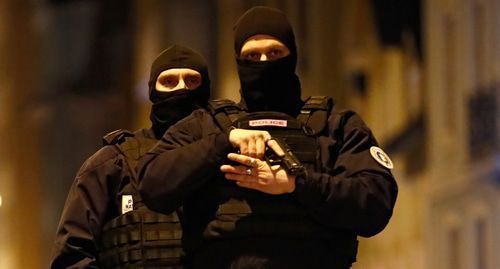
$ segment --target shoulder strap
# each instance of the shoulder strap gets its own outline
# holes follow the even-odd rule
[[[130,181],[130,185],[134,202],[134,209],[142,204],[142,198],[138,191],[138,177],[135,169],[140,158],[156,144],[157,140],[138,135],[127,130],[121,130],[114,131],[104,136],[103,139],[104,144],[114,146],[118,151],[121,154],[125,157],[126,164],[131,176]],[[118,186],[127,185],[125,182],[121,182]]]
[[[133,137],[134,135],[133,133],[127,130],[122,129],[118,129],[118,130],[113,131],[103,136],[102,141],[104,146],[108,145],[112,145],[122,143],[125,139],[127,137]]]
[[[103,137],[103,145],[114,145],[119,151],[122,154],[129,160],[137,161],[141,157],[156,144],[157,140],[138,135],[130,131],[121,129],[110,132]]]
[[[301,109],[300,113],[297,117],[298,120],[312,131],[311,135],[316,135],[323,131],[327,124],[328,119],[331,110],[334,104],[333,99],[327,96],[310,96],[306,101],[304,105]]]
[[[235,121],[246,113],[243,108],[238,105],[233,101],[228,99],[216,99],[208,101],[208,109],[212,115],[215,119],[217,123],[223,130],[227,132]]]
[[[128,137],[124,139],[124,142],[115,145],[120,149],[121,152],[127,159],[133,168],[135,169],[137,163],[140,158],[156,144],[156,140],[135,136],[133,137]]]

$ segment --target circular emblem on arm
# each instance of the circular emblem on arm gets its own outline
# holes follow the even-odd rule
[[[380,164],[385,167],[389,169],[393,169],[394,167],[393,163],[389,157],[381,148],[374,146],[373,145],[370,149],[370,153],[373,158]]]

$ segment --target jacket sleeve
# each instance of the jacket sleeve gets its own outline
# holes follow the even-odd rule
[[[323,153],[327,152],[332,163],[332,168],[322,172],[316,172],[310,169],[304,176],[296,178],[296,187],[295,194],[298,200],[306,206],[317,220],[331,227],[352,230],[359,235],[366,237],[372,236],[383,230],[391,217],[398,191],[396,181],[388,168],[376,161],[374,156],[370,153],[371,147],[378,147],[377,143],[370,130],[358,115],[350,111],[345,111],[340,113],[332,113],[329,122],[330,139],[337,142],[326,145],[324,141],[320,142]]]
[[[139,188],[140,193],[146,205],[153,210],[166,214],[170,213],[182,205],[186,197],[216,175],[219,171],[219,167],[232,148],[227,135],[218,128],[208,112],[200,110],[171,127],[164,135],[157,145],[140,160],[138,167],[138,173],[140,181]]]
[[[111,182],[121,177],[117,174],[122,171],[117,164],[114,152],[109,147],[105,147],[89,158],[81,167],[69,191],[57,229],[55,243],[52,250],[51,264],[51,268],[99,268],[97,260],[97,243],[107,211],[111,196],[110,189],[119,184]]]

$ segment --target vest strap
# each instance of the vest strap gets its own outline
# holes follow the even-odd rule
[[[133,133],[127,130],[123,129],[119,129],[114,131],[113,131],[103,136],[102,141],[104,146],[122,143],[125,139],[127,137],[133,137],[134,135]]]
[[[332,98],[327,96],[310,96],[306,101],[303,107],[301,108],[300,113],[296,118],[308,129],[307,132],[310,135],[317,135],[323,131],[327,125],[329,115],[334,103]]]
[[[219,126],[226,132],[230,130],[234,122],[239,118],[246,114],[242,107],[238,106],[234,101],[227,99],[217,99],[213,100],[210,100],[208,104],[208,108],[210,112],[214,117]]]

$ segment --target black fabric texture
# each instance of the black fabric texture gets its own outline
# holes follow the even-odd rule
[[[206,62],[203,57],[191,49],[178,45],[173,45],[165,50],[156,58],[151,67],[150,79],[148,84],[149,86],[149,97],[153,104],[150,115],[150,119],[157,139],[159,139],[170,126],[190,114],[193,110],[206,106],[210,95],[210,81]],[[160,73],[171,68],[189,68],[199,72],[202,79],[202,83],[197,89],[190,89],[178,90],[170,92],[163,92],[157,91],[155,87],[157,78]]]
[[[332,240],[322,247],[316,244],[318,237],[298,237],[295,232],[289,236],[268,236],[263,244],[269,244],[270,240],[277,240],[287,257],[293,256],[294,250],[307,250],[306,244],[319,247],[323,253],[336,253],[318,256],[325,257],[338,257],[352,263],[350,250],[356,251],[354,240],[343,240],[345,236],[351,235],[372,236],[383,230],[391,217],[397,195],[397,185],[390,171],[378,163],[370,154],[370,148],[377,145],[377,141],[359,116],[353,112],[336,110],[334,106],[329,114],[327,132],[321,132],[319,138],[319,154],[321,169],[308,169],[306,175],[296,180],[296,190],[290,195],[285,195],[290,206],[305,208],[309,217],[305,219],[331,232]],[[226,201],[225,184],[229,184],[219,172],[220,165],[225,163],[227,153],[233,150],[225,134],[221,132],[208,111],[198,110],[190,116],[169,129],[156,147],[142,158],[139,163],[141,195],[148,207],[160,212],[168,212],[183,204],[185,222],[183,228],[183,245],[186,251],[187,259],[195,263],[194,268],[228,268],[220,265],[241,261],[240,257],[261,249],[262,244],[253,245],[243,244],[249,247],[248,251],[240,252],[233,240],[245,240],[240,235],[207,233],[217,215],[218,206]],[[252,219],[260,223],[249,226],[255,229],[245,238],[255,238],[267,221],[278,223],[279,219],[260,216]],[[233,218],[228,219],[227,225],[243,225],[247,218],[243,215],[235,214]],[[214,256],[213,253],[228,253],[224,251],[211,252],[216,243],[221,249],[230,250],[235,254]],[[301,247],[291,246],[286,239],[299,238],[305,244]],[[336,267],[328,261],[318,261],[320,268],[347,268],[349,267]],[[316,261],[317,256],[313,250],[311,256],[303,255],[303,261]],[[278,226],[286,230],[290,227],[288,223]],[[269,205],[275,205],[274,199],[270,199]],[[278,267],[278,261],[271,257]],[[286,266],[276,268],[291,268]]]
[[[240,93],[242,102],[247,108],[249,112],[264,111],[276,111],[283,112],[292,116],[296,116],[302,106],[300,81],[294,71],[295,67],[291,64],[293,59],[289,56],[273,61],[269,61],[255,62],[247,60],[238,59],[237,61],[241,87]]]
[[[119,215],[121,211],[121,199],[123,192],[122,183],[126,183],[132,176],[126,162],[125,156],[118,151],[114,145],[109,145],[103,147],[86,160],[79,170],[73,183],[70,188],[57,230],[50,260],[50,268],[56,269],[65,268],[102,268],[98,256],[97,244],[100,237],[104,223]],[[135,132],[136,136],[140,136],[146,139],[154,139],[154,131],[142,129]]]
[[[234,47],[236,55],[239,55],[241,49],[246,40],[253,35],[262,34],[270,35],[278,39],[285,44],[292,54],[296,54],[296,49],[295,38],[292,27],[285,14],[281,11],[275,8],[260,6],[258,6],[250,9],[241,16],[234,27],[235,40]]]
[[[155,102],[152,106],[150,115],[150,119],[153,124],[152,127],[158,140],[161,137],[169,127],[190,114],[197,109],[205,106],[208,99],[203,91],[199,89],[194,90],[183,89],[170,92],[157,92],[161,97],[159,101]]]
[[[249,112],[262,111],[277,111],[286,113],[292,116],[296,116],[303,103],[301,99],[301,90],[300,81],[295,73],[297,58],[295,39],[292,28],[284,13],[276,9],[267,7],[254,7],[242,15],[236,24],[234,29],[235,39],[234,43],[239,77],[240,79],[242,104],[245,104]],[[257,34],[263,34],[272,36],[278,39],[290,50],[290,54],[283,58],[273,61],[256,62],[238,58],[242,47],[246,40]]]

